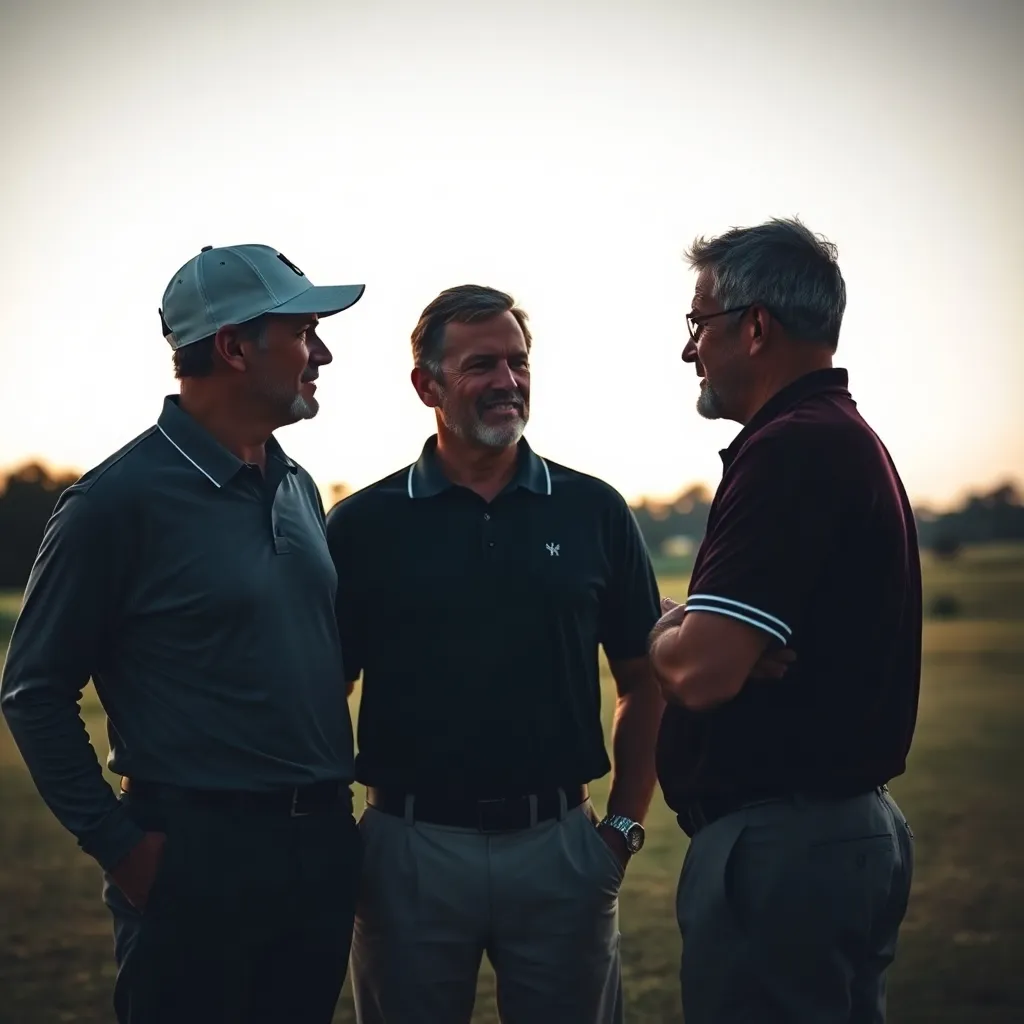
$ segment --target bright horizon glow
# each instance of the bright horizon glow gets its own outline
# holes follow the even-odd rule
[[[154,422],[164,395],[177,390],[155,312],[168,277],[203,246],[262,241],[285,252],[318,284],[367,283],[361,302],[322,325],[335,359],[320,376],[320,416],[279,432],[283,447],[322,484],[359,488],[413,461],[434,424],[409,384],[409,334],[422,308],[442,287],[472,281],[509,290],[529,314],[534,335],[531,443],[544,457],[605,478],[628,498],[673,496],[690,483],[718,484],[721,449],[740,427],[697,417],[694,370],[680,362],[693,283],[681,255],[695,235],[794,214],[837,244],[850,299],[835,364],[849,368],[854,398],[891,451],[914,502],[946,507],[968,491],[1024,478],[1024,356],[1015,331],[1024,267],[1024,74],[1019,57],[1024,8],[1010,2],[881,4],[616,2],[526,2],[508,5],[299,2],[287,7],[256,0],[240,16],[187,0],[171,7],[119,0],[105,3],[5,7],[0,81],[8,98],[0,122],[9,155],[2,170],[4,304],[0,313],[0,469],[34,458],[57,468],[88,469]]]

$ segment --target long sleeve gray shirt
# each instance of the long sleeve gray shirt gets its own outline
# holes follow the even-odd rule
[[[106,869],[114,867],[142,836],[105,780],[79,711],[83,690],[91,678],[108,719],[109,768],[117,774],[184,787],[267,791],[327,780],[352,781],[353,737],[334,610],[337,576],[325,539],[323,509],[315,483],[270,439],[265,476],[224,449],[168,396],[158,423],[88,473],[62,494],[48,523],[11,640],[0,688],[0,706],[41,795],[57,818]]]

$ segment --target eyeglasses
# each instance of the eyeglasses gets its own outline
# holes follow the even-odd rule
[[[687,313],[686,318],[690,339],[696,341],[700,334],[702,328],[706,322],[714,318],[733,313],[744,312],[754,305],[752,302],[741,306],[734,307],[714,313],[706,314],[697,314]]]

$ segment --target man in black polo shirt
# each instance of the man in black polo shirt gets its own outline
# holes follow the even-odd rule
[[[275,428],[316,415],[315,379],[332,357],[314,330],[318,319],[356,303],[364,286],[314,287],[298,268],[268,246],[246,245],[203,250],[174,274],[163,296],[162,321],[182,393],[167,397],[157,422],[62,493],[45,533],[10,645],[2,685],[2,709],[43,798],[61,822],[106,871],[105,900],[113,916],[118,972],[113,1004],[120,1024],[329,1023],[343,982],[350,945],[361,845],[352,811],[353,745],[334,610],[336,575],[326,543],[323,507],[314,481],[286,455],[272,434]],[[104,780],[77,705],[90,676],[108,718],[111,770],[122,776],[120,800]]]
[[[653,749],[663,704],[649,669],[646,640],[660,613],[656,584],[639,530],[626,503],[608,484],[538,457],[522,437],[529,412],[531,339],[525,315],[507,294],[467,285],[445,291],[426,307],[413,334],[413,383],[422,402],[436,412],[437,430],[416,462],[343,501],[328,514],[328,538],[339,572],[338,614],[349,680],[363,676],[356,779],[367,785],[367,809],[360,822],[368,863],[356,918],[352,962],[354,994],[360,1024],[468,1023],[484,951],[496,970],[501,1017],[508,1024],[554,1021],[594,1024],[622,1020],[617,899],[626,861],[643,843],[643,822],[655,784]],[[598,823],[586,785],[610,770],[602,732],[598,648],[604,647],[619,692],[613,734],[614,768],[607,815]]]
[[[696,561],[685,605],[670,608],[652,634],[652,659],[668,703],[658,744],[658,774],[667,801],[692,839],[683,868],[677,910],[684,943],[682,989],[687,1024],[758,1020],[813,1024],[881,1022],[885,1014],[885,977],[908,901],[912,867],[912,834],[885,784],[904,771],[915,723],[920,669],[921,579],[913,513],[889,453],[855,408],[844,370],[831,367],[847,296],[833,248],[796,221],[775,221],[694,243],[688,259],[699,272],[683,357],[702,378],[698,410],[704,417],[733,419],[744,427],[722,455],[725,468]],[[754,663],[771,651],[788,652],[790,665],[782,678],[751,678]]]

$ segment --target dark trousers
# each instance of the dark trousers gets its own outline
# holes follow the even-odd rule
[[[141,799],[124,794],[122,798],[140,827],[168,834],[163,856],[146,908],[140,914],[107,876],[103,896],[113,916],[117,975],[113,1004],[120,1024],[330,1024],[347,970],[361,860],[361,842],[350,804],[297,817],[278,812],[199,807],[178,801]]]
[[[884,1024],[886,1012],[886,972],[895,955],[898,933],[907,908],[913,869],[913,836],[901,811],[885,789],[846,800],[828,801],[797,798],[746,808],[716,820],[693,836],[679,884],[677,913],[683,940],[682,1000],[686,1024]]]

